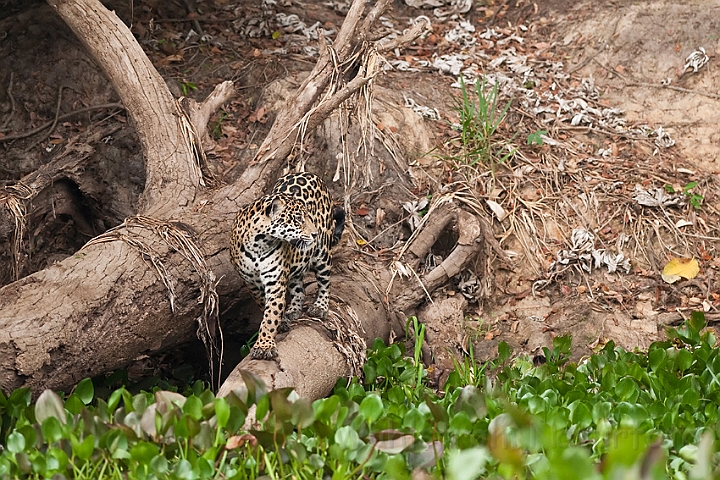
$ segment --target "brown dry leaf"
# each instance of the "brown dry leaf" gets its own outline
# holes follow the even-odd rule
[[[251,434],[247,433],[239,436],[233,436],[229,438],[226,443],[226,449],[229,450],[235,449],[244,445],[247,444],[254,448],[258,442],[257,438]]]
[[[681,278],[692,279],[698,275],[699,271],[699,266],[698,261],[694,258],[689,259],[673,258],[665,266],[662,273],[662,279],[667,283],[673,284]]]
[[[266,115],[267,111],[265,107],[259,107],[248,117],[248,121],[252,123],[258,122],[263,123],[264,123],[263,118]]]

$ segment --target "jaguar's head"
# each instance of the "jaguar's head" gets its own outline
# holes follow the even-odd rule
[[[268,234],[276,238],[287,242],[296,247],[303,248],[309,247],[313,245],[318,234],[318,230],[311,220],[306,208],[302,202],[296,198],[289,195],[281,194],[274,194],[272,200],[266,208],[266,214],[270,221],[270,225]]]

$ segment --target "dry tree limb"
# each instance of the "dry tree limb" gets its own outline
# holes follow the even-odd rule
[[[182,124],[183,115],[164,81],[147,57],[127,26],[112,12],[103,7],[97,0],[47,0],[74,32],[111,82],[126,108],[136,128],[146,159],[146,186],[140,201],[140,211],[154,217],[164,218],[174,207],[191,205],[202,182],[201,170],[197,167],[203,160],[197,158],[197,148],[186,138]],[[231,96],[232,89],[220,86],[213,93],[222,92],[226,101]],[[223,103],[213,96],[208,105]],[[203,115],[209,113],[201,109]]]
[[[453,205],[443,205],[434,212],[436,216],[443,214],[437,222],[444,225],[442,229],[436,228],[433,223],[427,222],[433,227],[427,227],[423,229],[408,248],[407,251],[412,253],[414,258],[409,260],[413,265],[427,255],[442,231],[451,224],[457,228],[459,235],[456,245],[447,257],[436,267],[426,274],[419,277],[421,283],[429,292],[434,290],[462,271],[469,263],[483,248],[483,234],[481,224],[475,215]],[[400,311],[408,311],[416,307],[426,295],[421,289],[404,289],[393,302],[394,308]],[[414,278],[407,281],[414,282]]]

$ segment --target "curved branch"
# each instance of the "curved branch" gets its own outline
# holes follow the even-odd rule
[[[157,211],[169,206],[188,205],[193,199],[202,179],[194,165],[195,161],[193,151],[182,136],[175,102],[166,84],[140,47],[127,26],[112,12],[108,10],[97,0],[47,0],[50,4],[73,31],[110,80],[121,99],[134,123],[146,157],[146,185],[141,202],[141,210],[153,209]]]

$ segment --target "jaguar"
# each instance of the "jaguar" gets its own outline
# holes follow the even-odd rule
[[[257,339],[250,353],[253,359],[271,359],[277,356],[276,333],[289,330],[289,322],[296,319],[301,315],[305,297],[304,275],[309,271],[314,272],[317,282],[317,295],[314,304],[308,308],[308,316],[324,320],[329,306],[329,289],[331,265],[331,248],[339,242],[345,223],[345,211],[340,207],[334,207],[328,189],[319,177],[310,173],[291,173],[280,178],[270,193],[241,208],[236,216],[232,231],[231,254],[232,262],[238,273],[248,286],[252,297],[263,310],[263,316]]]

